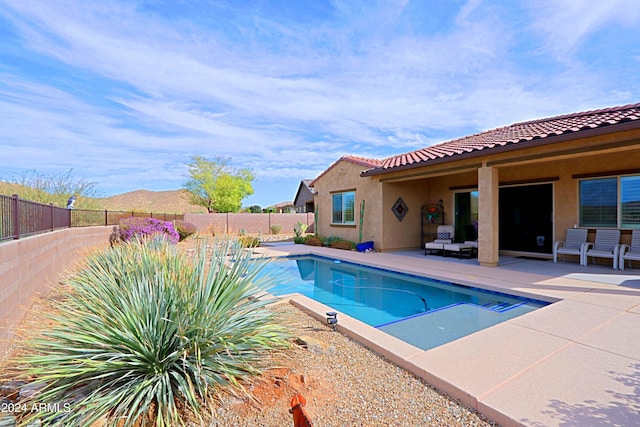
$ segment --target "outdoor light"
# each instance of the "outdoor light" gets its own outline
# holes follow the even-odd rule
[[[328,325],[330,325],[334,331],[336,330],[336,326],[338,322],[337,317],[337,312],[326,312],[327,319],[326,320]]]

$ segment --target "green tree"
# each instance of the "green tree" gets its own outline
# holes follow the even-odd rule
[[[190,178],[185,184],[185,188],[189,193],[190,201],[195,204],[206,207],[209,212],[238,212],[241,207],[242,200],[253,193],[252,182],[256,177],[250,169],[235,169],[230,166],[230,159],[216,156],[211,160],[201,156],[192,156],[191,161],[188,165]]]
[[[252,205],[247,208],[247,210],[251,213],[261,213],[262,211],[262,210],[261,206],[257,205]]]

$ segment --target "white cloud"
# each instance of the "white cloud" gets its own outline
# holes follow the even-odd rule
[[[596,32],[609,30],[614,26],[637,26],[640,22],[640,2],[633,0],[611,0],[603,1],[581,0],[530,0],[529,8],[533,18],[532,27],[533,31],[540,31],[546,40],[545,49],[555,53],[560,60],[569,60],[574,52],[582,46],[588,43],[590,37]]]
[[[245,4],[217,3],[185,4],[172,15],[142,9],[143,3],[111,1],[93,2],[68,0],[53,3],[46,1],[5,2],[0,13],[17,42],[11,49],[0,42],[0,114],[16,125],[2,128],[4,139],[0,149],[30,148],[34,159],[67,166],[70,156],[100,166],[86,169],[107,176],[111,185],[132,185],[157,177],[172,184],[183,179],[172,178],[191,154],[232,156],[236,167],[253,167],[266,179],[298,174],[301,179],[320,172],[342,154],[382,157],[518,121],[633,101],[639,94],[640,83],[628,64],[594,67],[588,46],[606,32],[617,32],[620,25],[638,39],[638,7],[633,0],[598,2],[556,1],[489,2],[478,0],[451,2],[441,9],[426,1],[360,2],[343,0],[315,4],[317,16],[308,11],[297,21],[294,2],[290,11],[248,8]],[[15,60],[16,53],[44,69],[37,73]],[[620,75],[630,80],[615,84]]]

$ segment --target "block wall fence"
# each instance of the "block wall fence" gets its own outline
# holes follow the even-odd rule
[[[212,230],[217,234],[239,234],[242,230],[248,234],[261,234],[266,235],[271,234],[271,226],[278,224],[281,228],[280,234],[293,234],[293,230],[295,225],[300,222],[309,226],[307,232],[314,232],[314,213],[213,213],[209,214],[205,213],[199,214],[185,213],[184,220],[197,226],[199,234],[209,234]]]
[[[36,297],[47,295],[54,286],[58,283],[66,269],[72,267],[77,261],[82,259],[92,250],[102,246],[108,246],[113,227],[109,226],[94,226],[69,228],[0,243],[0,360],[4,357],[17,328],[32,305]]]
[[[66,228],[15,240],[10,240],[0,243],[0,360],[4,357],[17,328],[38,296],[45,296],[57,285],[65,271],[98,247],[109,245],[109,237],[113,230],[113,226],[91,226]],[[299,221],[309,226],[308,232],[313,232],[314,213],[280,214],[276,213],[254,214],[220,214],[185,214],[185,220],[196,225],[201,234],[208,233],[213,229],[218,233],[238,234],[240,230],[252,234],[271,234],[271,225],[280,225],[282,234],[293,234],[293,228]]]

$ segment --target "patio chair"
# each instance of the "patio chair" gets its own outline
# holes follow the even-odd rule
[[[477,239],[475,240],[468,240],[464,241],[465,246],[466,245],[470,245],[472,248],[472,256],[474,256],[474,252],[476,257],[478,254],[478,241]]]
[[[434,251],[441,251],[444,256],[444,244],[450,244],[453,242],[454,234],[454,227],[451,225],[439,225],[437,228],[437,234],[436,238],[431,242],[425,243],[425,255]]]
[[[613,260],[613,268],[614,270],[618,268],[618,264],[620,244],[620,230],[606,229],[597,229],[596,232],[595,242],[593,243],[588,242],[585,246],[584,259],[584,265],[587,266],[589,257],[594,258],[594,264],[595,262],[595,258],[609,258]]]
[[[619,261],[618,266],[620,270],[624,270],[625,266],[625,260],[630,260],[640,261],[640,229],[632,230],[632,236],[630,244],[621,244],[619,252]],[[629,263],[630,268],[632,263]]]
[[[587,236],[588,230],[583,228],[579,229],[567,229],[566,238],[564,241],[555,241],[553,249],[553,257],[554,263],[557,263],[558,254],[563,255],[563,260],[566,260],[566,255],[577,255],[579,258],[580,265],[585,265],[584,254],[585,248],[587,241]]]

